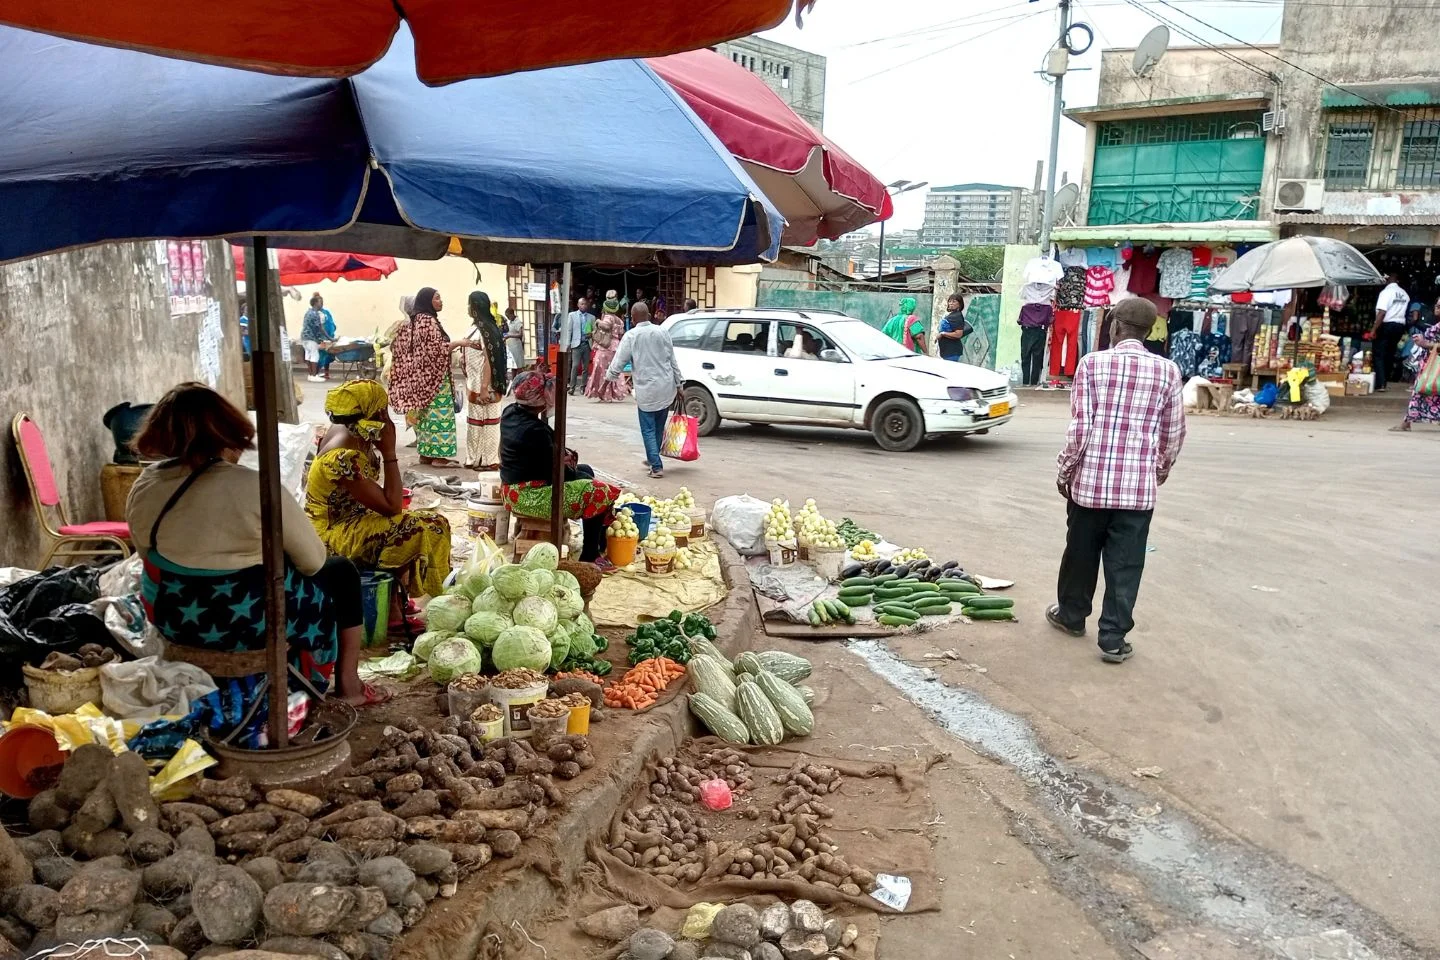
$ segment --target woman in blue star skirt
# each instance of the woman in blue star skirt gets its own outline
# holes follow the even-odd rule
[[[149,620],[171,645],[224,652],[261,651],[265,644],[264,573],[262,564],[258,474],[237,461],[252,444],[255,430],[249,418],[220,395],[201,384],[187,383],[174,388],[153,407],[133,444],[148,464],[131,490],[126,516],[143,563],[142,598]],[[362,683],[357,674],[363,618],[358,570],[348,559],[331,558],[296,499],[282,496],[287,624],[293,690],[306,684],[321,693],[334,684],[334,694],[358,706],[388,700],[388,692]],[[235,679],[219,679],[220,705],[209,725],[229,732],[251,713],[263,674]],[[257,743],[265,712],[263,702],[244,724],[238,743]]]

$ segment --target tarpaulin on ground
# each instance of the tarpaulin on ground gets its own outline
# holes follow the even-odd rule
[[[663,618],[675,609],[687,613],[701,611],[721,601],[727,591],[716,547],[708,541],[698,541],[690,547],[693,566],[666,576],[653,576],[646,573],[640,558],[631,566],[603,579],[590,602],[589,614],[595,625],[632,628],[642,620]]]

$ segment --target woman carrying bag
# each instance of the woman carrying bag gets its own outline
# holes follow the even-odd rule
[[[1392,432],[1409,432],[1414,423],[1440,423],[1440,321],[1413,337],[1416,348],[1428,351],[1428,355],[1422,368],[1415,380],[1405,416],[1401,423],[1391,428]]]

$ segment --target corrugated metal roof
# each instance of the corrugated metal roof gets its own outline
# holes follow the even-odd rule
[[[1283,224],[1345,225],[1362,226],[1440,226],[1440,212],[1424,214],[1403,215],[1332,214],[1316,213],[1278,214],[1276,219]]]

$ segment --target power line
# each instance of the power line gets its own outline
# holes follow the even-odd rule
[[[1009,15],[1015,15],[1015,2],[1009,2],[997,7],[975,12],[949,21],[918,27],[892,34],[860,41],[845,45],[840,49],[845,49],[883,42],[890,40],[920,35],[928,35],[963,26],[974,25],[973,21],[991,14],[1009,10]]]
[[[1202,38],[1171,20],[1146,7],[1138,0],[1125,0],[1129,5],[1144,13],[1173,30],[1263,78],[1268,82],[1276,82],[1274,74]]]

